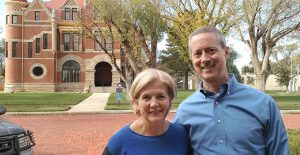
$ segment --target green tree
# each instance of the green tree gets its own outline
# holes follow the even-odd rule
[[[276,75],[276,80],[281,86],[285,86],[286,90],[288,90],[288,88],[289,82],[292,77],[291,68],[293,68],[293,70],[296,70],[296,64],[295,66],[291,66],[293,61],[297,64],[295,60],[296,60],[296,57],[293,57],[293,53],[298,49],[298,45],[295,43],[293,43],[288,45],[284,45],[276,46],[273,50],[273,56],[276,61],[276,62],[271,64],[272,68],[272,73]],[[280,57],[281,59],[278,58]]]
[[[192,71],[193,69],[189,58],[188,47],[188,38],[191,33],[195,30],[201,27],[209,25],[217,27],[226,34],[227,34],[232,26],[236,23],[238,16],[235,16],[239,9],[239,5],[237,1],[233,0],[218,0],[214,1],[208,0],[165,0],[163,11],[163,16],[166,20],[168,24],[167,27],[168,43],[172,44],[178,53],[182,57],[184,61],[188,63]]]
[[[251,66],[243,66],[242,69],[242,74],[250,73],[254,73],[254,68]]]
[[[278,85],[285,86],[286,90],[288,90],[288,88],[289,82],[291,78],[290,74],[291,72],[289,68],[288,64],[290,64],[290,60],[288,59],[283,59],[281,60],[275,64],[272,65],[272,71],[276,77],[275,76],[276,81],[280,84]]]
[[[227,68],[229,73],[233,73],[238,81],[242,83],[244,82],[244,80],[240,74],[239,71],[234,63],[237,58],[239,57],[237,52],[231,48],[230,51],[230,56],[227,61]]]
[[[166,50],[162,50],[160,55],[159,58],[159,63],[158,67],[163,70],[164,70],[174,77],[176,77],[177,82],[181,80],[181,77],[184,77],[184,89],[187,90],[188,88],[188,78],[189,74],[191,71],[189,66],[187,62],[183,60],[181,56],[179,54],[174,48],[171,47]]]
[[[5,76],[5,40],[3,37],[0,41],[0,75]]]

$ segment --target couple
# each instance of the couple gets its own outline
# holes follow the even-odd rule
[[[175,115],[172,124],[165,119],[170,109],[172,100],[176,94],[176,87],[171,76],[164,72],[154,69],[149,69],[142,72],[135,78],[130,91],[130,96],[134,111],[138,118],[134,121],[117,132],[110,140],[102,155],[185,155],[189,154],[200,155],[289,155],[289,149],[286,131],[278,109],[275,102],[269,95],[239,83],[232,74],[228,74],[226,66],[226,60],[229,56],[229,50],[226,45],[224,36],[220,31],[212,27],[205,27],[195,31],[190,35],[188,44],[190,57],[192,61],[194,69],[202,79],[198,90],[181,103]]]

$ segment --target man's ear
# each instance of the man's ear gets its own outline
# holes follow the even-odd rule
[[[230,56],[230,50],[228,46],[227,45],[224,49],[224,52],[226,60],[228,60]]]

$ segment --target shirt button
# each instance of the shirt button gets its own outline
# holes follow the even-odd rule
[[[221,123],[221,120],[217,120],[217,123]]]
[[[223,140],[219,140],[219,143],[223,144],[225,142]]]
[[[215,104],[219,104],[220,103],[216,101]]]

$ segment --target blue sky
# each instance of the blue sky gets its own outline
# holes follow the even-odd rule
[[[243,43],[237,40],[236,40],[233,39],[228,41],[230,46],[233,46],[235,50],[239,53],[240,56],[236,62],[236,65],[241,72],[241,67],[242,67],[249,64],[250,59],[250,55],[249,48]],[[0,34],[0,38],[4,38],[5,36],[5,16],[5,1],[7,0],[0,0],[0,26],[2,30],[2,33]],[[161,50],[166,48],[166,38],[158,44],[158,50]],[[29,2],[33,0],[28,0]]]
[[[0,24],[2,33],[0,34],[0,38],[4,38],[5,36],[3,32],[4,32],[5,22],[5,0],[1,0],[0,5]]]

